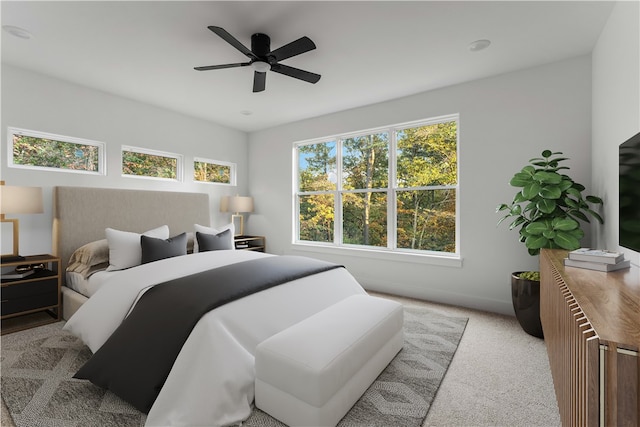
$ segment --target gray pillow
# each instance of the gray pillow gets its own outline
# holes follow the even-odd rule
[[[187,254],[187,236],[186,232],[168,239],[162,239],[141,235],[142,263],[143,264],[163,259]]]
[[[230,238],[231,230],[227,229],[217,234],[211,234],[196,232],[196,238],[198,243],[199,251],[200,252],[219,250],[228,250],[233,249],[233,239]]]

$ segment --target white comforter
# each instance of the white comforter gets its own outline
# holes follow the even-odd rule
[[[200,320],[185,343],[160,393],[148,415],[146,426],[220,426],[237,424],[249,416],[254,395],[254,355],[256,346],[270,336],[351,295],[364,294],[364,290],[345,269],[335,269],[290,282],[243,298],[211,311]],[[101,287],[67,322],[64,328],[79,337],[93,352],[97,351],[124,319],[141,294],[152,285],[219,266],[271,255],[247,251],[212,251],[166,259],[125,270],[111,277]]]

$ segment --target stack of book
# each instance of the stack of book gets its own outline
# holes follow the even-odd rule
[[[569,252],[568,257],[564,259],[564,265],[566,266],[575,267],[607,272],[628,268],[630,267],[630,260],[624,260],[624,254],[619,252],[587,248],[581,248],[576,250]]]

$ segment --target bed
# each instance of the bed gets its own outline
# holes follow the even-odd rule
[[[198,321],[183,345],[165,381],[148,413],[147,425],[231,425],[239,423],[250,415],[254,392],[254,357],[256,345],[270,337],[350,296],[367,293],[344,268],[334,268],[326,271],[290,281],[244,297],[210,311]],[[193,232],[195,224],[210,225],[208,194],[67,187],[55,187],[54,192],[54,249],[61,258],[62,268],[66,268],[72,255],[81,246],[105,239],[105,227],[127,232],[142,233],[154,228],[168,226],[171,237],[183,232]],[[106,275],[100,287],[89,296],[83,295],[65,284],[63,288],[63,314],[67,321],[65,328],[81,338],[94,353],[101,349],[130,312],[145,291],[164,281],[205,271],[211,268],[276,256],[247,251],[220,250],[182,255],[136,266]],[[162,335],[164,330],[152,332]]]

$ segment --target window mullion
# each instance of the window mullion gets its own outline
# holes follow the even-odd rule
[[[334,198],[334,244],[341,246],[343,242],[342,206],[343,206],[342,200],[343,188],[342,184],[343,180],[342,153],[343,139],[338,138],[336,141],[336,173],[337,177],[336,188]]]
[[[389,161],[388,190],[387,193],[387,247],[393,250],[397,248],[397,208],[396,194],[395,190],[397,185],[396,173],[397,167],[397,142],[395,129],[389,129],[390,134]]]

